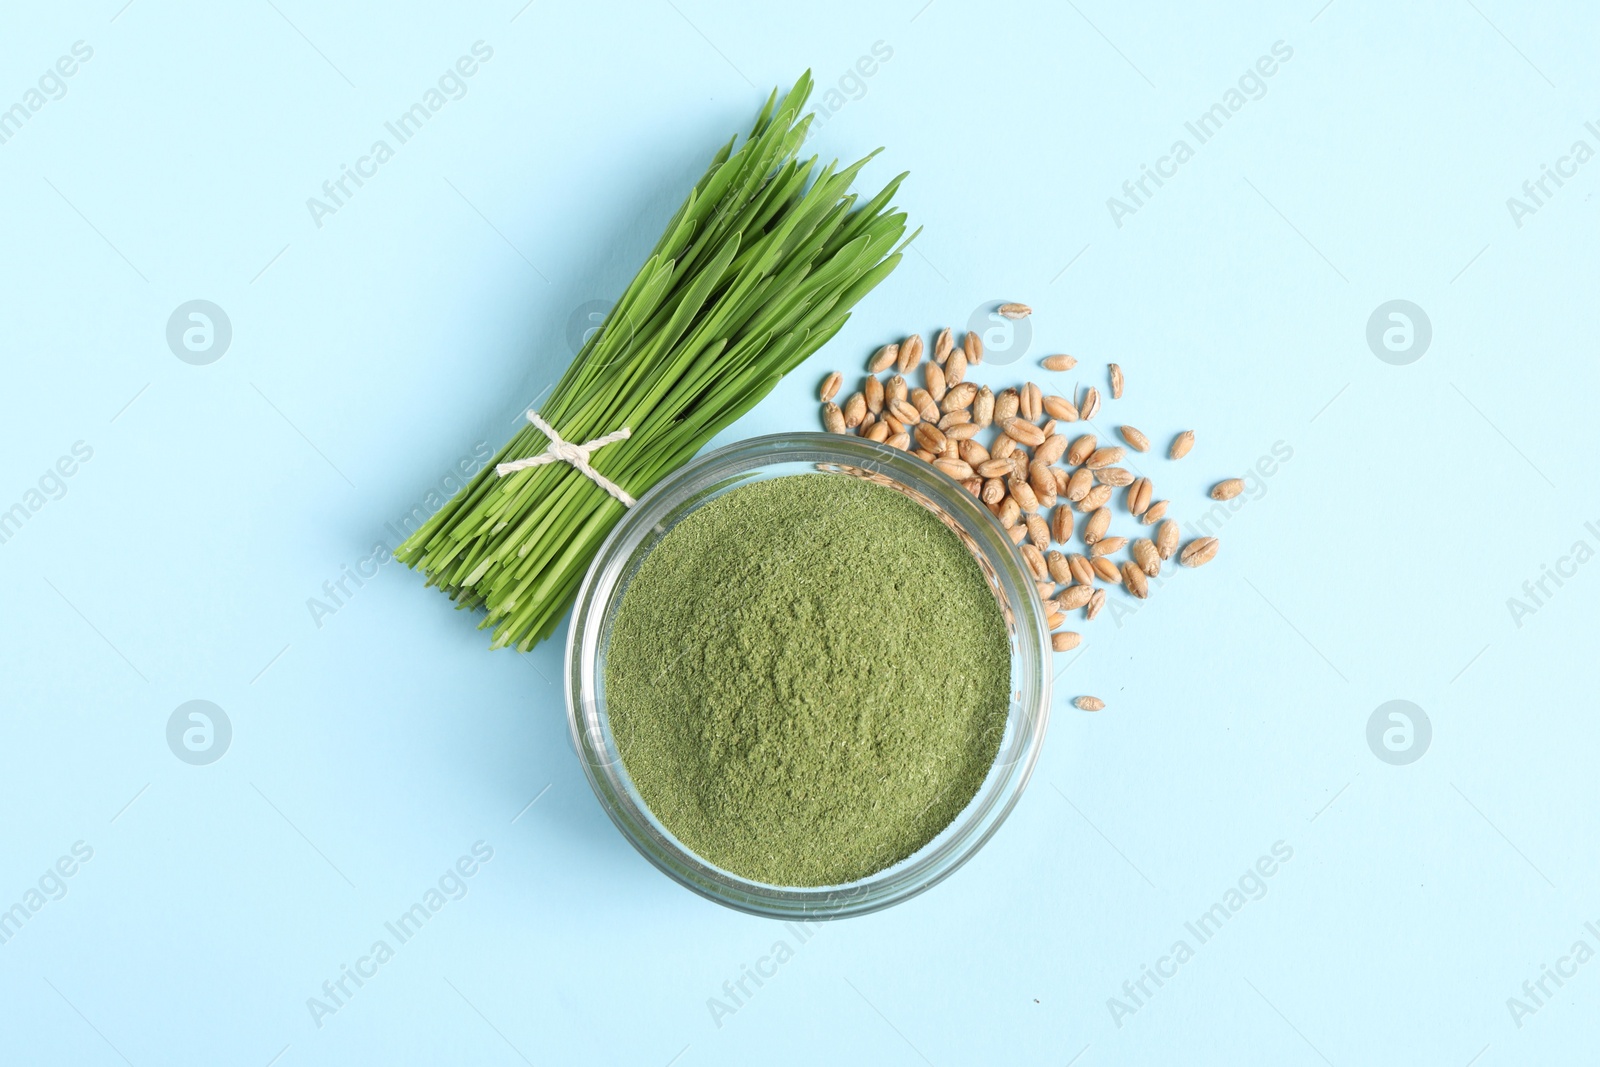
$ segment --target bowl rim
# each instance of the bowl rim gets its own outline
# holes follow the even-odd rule
[[[867,440],[820,432],[791,432],[750,437],[689,460],[649,489],[605,537],[579,587],[566,641],[566,699],[569,734],[587,779],[602,807],[626,839],[659,870],[695,893],[728,907],[764,917],[810,921],[866,914],[910,899],[949,877],[988,842],[1020,800],[1040,756],[1049,720],[1052,678],[1050,636],[1034,577],[1004,528],[986,506],[948,475],[910,453]],[[894,487],[933,510],[967,543],[1005,611],[1012,645],[1013,674],[1005,737],[979,790],[943,830],[909,857],[854,882],[833,886],[791,887],[753,881],[710,864],[672,836],[639,798],[621,762],[595,684],[600,639],[619,597],[617,589],[671,526],[713,496],[756,480],[750,474],[781,465],[893,481]]]

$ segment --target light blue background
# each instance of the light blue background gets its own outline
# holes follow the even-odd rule
[[[1600,120],[1593,8],[1470,0],[1221,5],[823,3],[779,9],[696,0],[579,4],[106,3],[10,5],[0,20],[0,108],[14,103],[79,39],[95,54],[0,150],[1,509],[17,502],[79,440],[94,456],[1,549],[0,908],[14,903],[78,840],[94,855],[0,950],[0,1060],[7,1064],[678,1063],[1092,1064],[1136,1063],[1525,1064],[1587,1061],[1600,1034],[1600,962],[1590,962],[1519,1028],[1506,1004],[1600,920],[1594,693],[1600,564],[1587,563],[1519,626],[1506,602],[1600,525],[1595,449],[1595,161],[1517,226],[1505,202]],[[713,149],[806,66],[834,88],[879,41],[893,53],[812,139],[826,159],[888,146],[869,183],[911,170],[899,201],[926,232],[845,331],[721,439],[814,426],[817,380],[906,332],[955,324],[999,298],[1036,308],[1028,360],[973,376],[1003,386],[1052,350],[1082,360],[1056,387],[1100,383],[1110,359],[1127,368],[1128,396],[1107,412],[1159,438],[1193,426],[1200,444],[1182,465],[1149,458],[1158,496],[1192,519],[1213,480],[1246,471],[1279,442],[1293,452],[1222,525],[1219,559],[1162,587],[1132,615],[1102,615],[1061,669],[1049,742],[1031,787],[997,838],[946,884],[892,911],[819,929],[810,939],[702,901],[658,874],[611,828],[565,741],[560,635],[524,656],[499,651],[415,575],[391,564],[319,627],[306,608],[481,441],[496,448],[569,358],[569,319],[620,291]],[[320,1029],[306,1003],[480,839],[494,859]],[[494,57],[320,229],[305,205],[479,39]],[[1280,40],[1294,55],[1138,212],[1115,225],[1105,203]],[[1294,856],[1163,988],[1119,1021],[1108,1005],[1279,840]],[[167,717],[189,699],[214,700],[233,722],[231,749],[210,767],[180,763],[165,743]],[[163,336],[174,307],[214,300],[232,320],[232,347],[208,367],[178,361]],[[1419,303],[1434,327],[1423,359],[1393,367],[1367,348],[1367,317],[1391,298]],[[1367,718],[1391,698],[1424,707],[1434,739],[1419,762],[1391,767],[1367,748]],[[796,955],[719,1027],[707,1003],[782,938]],[[1107,699],[1097,716],[1069,707],[1082,692]]]

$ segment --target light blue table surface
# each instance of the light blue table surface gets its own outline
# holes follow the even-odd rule
[[[1208,5],[837,3],[760,7],[707,0],[429,5],[111,1],[9,5],[0,17],[0,510],[0,1028],[0,1064],[1081,1064],[1566,1064],[1600,1057],[1600,882],[1596,704],[1600,488],[1595,462],[1600,17],[1591,5],[1469,0]],[[659,874],[610,826],[566,741],[561,632],[526,655],[487,651],[486,635],[411,572],[366,561],[412,508],[430,509],[562,371],[591,316],[619,293],[715,147],[809,66],[826,116],[810,145],[826,159],[888,147],[862,184],[912,171],[898,201],[925,232],[840,335],[717,441],[815,426],[817,381],[905,333],[967,323],[1002,299],[1033,305],[1027,352],[997,329],[978,382],[1104,386],[1107,361],[1126,368],[1128,392],[1101,420],[1199,436],[1189,459],[1141,458],[1177,517],[1221,537],[1219,558],[1086,625],[1082,654],[1061,657],[1047,748],[1023,800],[991,844],[942,886],[884,913],[801,932],[706,903]],[[186,748],[176,709],[198,699],[223,710]],[[403,942],[386,927],[433,890],[438,909]],[[1247,494],[1206,518],[1214,480],[1251,473]],[[386,128],[433,89],[439,106],[401,142]],[[1037,357],[1073,352],[1078,370],[1049,377]],[[1070,707],[1080,693],[1107,700],[1097,715]]]

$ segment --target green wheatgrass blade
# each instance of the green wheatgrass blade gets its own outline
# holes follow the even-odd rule
[[[812,119],[799,113],[813,88],[809,71],[782,97],[770,95],[742,145],[734,138],[721,146],[600,328],[587,340],[540,409],[564,440],[581,442],[627,425],[633,435],[594,454],[594,467],[637,497],[767,395],[780,378],[841,329],[852,307],[899,263],[906,216],[887,209],[904,173],[863,205],[849,188],[872,155],[844,168],[796,158]],[[558,626],[596,549],[623,513],[623,505],[564,462],[547,464],[498,478],[493,464],[543,453],[546,436],[530,425],[519,430],[461,492],[410,536],[394,554],[465,607],[486,609],[480,627],[493,630],[492,647],[529,648]]]

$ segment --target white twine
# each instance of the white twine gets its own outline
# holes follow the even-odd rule
[[[550,425],[535,411],[531,409],[525,413],[527,419],[550,440],[546,452],[535,456],[499,464],[495,468],[496,476],[503,477],[513,472],[554,462],[567,462],[627,507],[631,507],[637,502],[631,495],[593,468],[589,461],[591,453],[607,445],[628,439],[632,433],[627,427],[579,445],[564,441]]]

